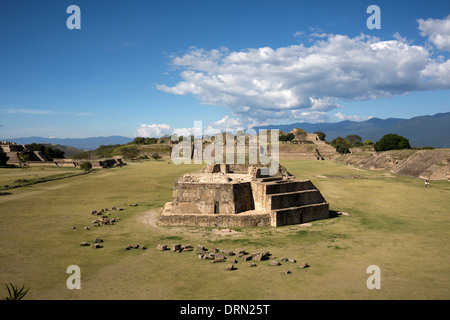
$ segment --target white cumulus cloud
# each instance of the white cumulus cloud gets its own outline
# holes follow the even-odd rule
[[[180,69],[181,81],[172,86],[161,84],[157,86],[158,90],[179,95],[192,94],[203,104],[227,107],[231,109],[233,117],[220,120],[229,123],[233,120],[243,125],[273,123],[279,120],[313,120],[317,122],[329,120],[327,112],[343,106],[337,102],[371,100],[405,94],[416,91],[450,88],[450,62],[433,59],[430,52],[424,47],[410,44],[398,35],[393,40],[383,41],[375,37],[364,35],[352,38],[345,35],[321,34],[310,47],[300,44],[274,49],[269,47],[251,48],[240,51],[231,51],[226,48],[208,50],[192,47],[184,55],[172,57],[171,64]]]
[[[436,46],[439,50],[443,50],[450,51],[450,14],[446,18],[442,19],[430,19],[432,18],[426,20],[422,19],[417,20],[419,27],[421,31],[421,35],[428,38],[431,43]]]
[[[339,112],[333,115],[336,117],[340,120],[345,120],[356,121],[358,122],[368,120],[374,117],[370,116],[366,116],[350,115],[346,115]]]
[[[165,135],[171,135],[173,131],[173,130],[169,125],[165,124],[141,124],[137,131],[138,131],[138,136],[141,137],[161,137]]]

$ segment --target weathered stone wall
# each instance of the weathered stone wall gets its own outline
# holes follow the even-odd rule
[[[297,191],[285,193],[276,194],[267,196],[267,205],[270,210],[274,210],[284,208],[294,207],[307,205],[317,203],[321,203],[325,201],[321,194],[318,190],[307,190],[303,191]]]
[[[314,204],[300,207],[292,209],[283,209],[272,211],[271,216],[272,226],[276,227],[281,226],[288,225],[305,223],[311,221],[329,218],[329,207],[328,203],[324,203],[320,204]]]
[[[185,183],[176,181],[173,188],[172,207],[172,212],[179,214],[232,214],[246,211],[254,209],[254,205],[250,183]]]
[[[252,189],[251,184],[250,182],[244,182],[246,183],[241,183],[233,184],[233,188],[235,205],[235,212],[233,213],[238,213],[253,210],[255,209],[255,205],[253,197]]]
[[[270,214],[240,214],[204,214],[200,215],[190,214],[169,214],[161,215],[159,222],[159,226],[191,226],[214,227],[242,227],[265,226],[271,226],[271,219]]]

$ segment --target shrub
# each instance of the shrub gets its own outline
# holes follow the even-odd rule
[[[129,159],[137,158],[137,157],[139,154],[139,150],[137,147],[133,146],[128,147],[128,146],[126,147],[122,147],[120,150],[120,152],[124,158]]]
[[[403,137],[396,134],[386,134],[386,135],[382,137],[379,141],[374,144],[374,148],[376,152],[391,150],[412,149],[409,143],[409,140]]]
[[[316,133],[318,137],[321,141],[325,141],[326,134],[320,131],[316,131],[317,132],[314,132],[315,135]]]
[[[336,151],[341,154],[345,154],[350,153],[350,151],[348,147],[342,144],[339,145],[337,145],[336,150]]]
[[[362,138],[358,135],[349,135],[344,139],[347,140],[353,147],[362,146]]]
[[[85,171],[86,172],[90,171],[92,168],[92,163],[88,161],[85,161],[80,164],[80,169]]]
[[[153,153],[151,157],[155,160],[157,160],[161,158],[161,156],[157,153]]]
[[[8,296],[3,298],[3,300],[21,300],[28,292],[30,288],[26,289],[25,290],[25,286],[21,286],[23,287],[19,289],[18,286],[16,286],[11,283],[8,284],[6,286],[8,292]]]
[[[0,165],[6,165],[6,164],[9,159],[9,158],[5,152],[4,152],[3,148],[0,147]]]
[[[333,139],[330,143],[334,148],[335,146],[336,151],[342,154],[348,153],[350,152],[349,148],[351,147],[351,143],[347,140],[346,139],[339,136],[338,137],[338,138]]]

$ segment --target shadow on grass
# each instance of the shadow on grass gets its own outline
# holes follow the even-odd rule
[[[329,218],[336,218],[340,216],[341,214],[341,212],[333,210],[329,210]]]
[[[0,192],[0,196],[10,195],[12,193],[8,192]]]

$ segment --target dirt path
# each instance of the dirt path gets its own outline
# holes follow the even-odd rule
[[[150,210],[144,212],[139,215],[138,220],[140,222],[148,225],[152,227],[157,227],[158,216],[162,208],[158,209],[154,209]]]
[[[26,192],[24,193],[7,195],[0,197],[0,202],[6,202],[4,201],[14,200],[26,197],[35,195],[44,192],[42,191],[32,191],[30,192]]]

